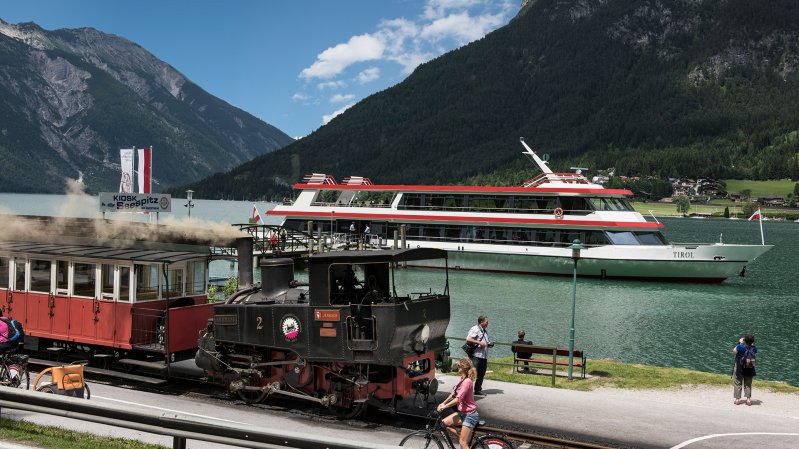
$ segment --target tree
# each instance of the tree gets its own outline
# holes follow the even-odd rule
[[[752,215],[758,208],[759,206],[757,203],[753,202],[748,202],[744,204],[742,209],[745,216],[748,217]]]
[[[217,299],[219,294],[221,293],[224,301],[225,300],[238,290],[238,278],[234,276],[229,276],[225,284],[220,288],[215,284],[210,285],[208,289],[208,298],[209,302],[215,302]]]
[[[690,208],[690,201],[688,197],[684,195],[681,195],[677,197],[677,212],[681,214],[685,215]]]
[[[723,214],[724,218],[730,218],[730,214],[729,207],[725,207],[724,212]]]
[[[751,196],[752,192],[751,189],[744,189],[740,192],[742,199],[748,200]]]

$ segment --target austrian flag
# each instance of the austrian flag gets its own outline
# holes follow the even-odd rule
[[[252,221],[253,223],[257,223],[259,222],[263,223],[263,221],[258,210],[256,205],[254,203],[253,206],[252,217]]]
[[[761,211],[762,210],[758,209],[749,217],[748,221],[757,220],[758,220],[762,219],[761,215]]]

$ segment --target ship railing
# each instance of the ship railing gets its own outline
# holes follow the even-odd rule
[[[583,184],[590,184],[587,178],[581,174],[575,173],[541,173],[541,174],[522,183],[522,187],[529,188],[537,187],[551,182],[556,183]]]
[[[492,244],[509,245],[523,245],[545,247],[559,247],[566,248],[571,246],[573,242],[559,242],[521,239],[491,238],[477,237],[473,238],[465,237],[451,237],[429,236],[416,236],[408,235],[406,239],[416,241],[435,241],[442,242]],[[608,245],[587,243],[583,243],[583,247],[595,247]]]
[[[382,203],[358,202],[347,203],[329,202],[312,202],[311,205],[313,207],[340,207],[377,208],[390,208],[391,204]]]
[[[554,215],[555,208],[518,208],[498,207],[494,208],[488,207],[473,207],[451,206],[427,206],[405,205],[400,205],[397,210],[413,210],[436,211],[467,212],[509,213],[541,214],[550,215]],[[595,211],[584,209],[563,209],[565,215],[587,215]]]

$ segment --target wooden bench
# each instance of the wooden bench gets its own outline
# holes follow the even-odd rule
[[[521,344],[513,344],[511,347],[514,357],[514,365],[515,369],[526,368],[525,362],[532,364],[542,364],[549,365],[554,373],[557,366],[568,366],[569,350],[560,348]],[[583,351],[575,349],[573,352],[573,366],[581,368],[582,378],[585,378],[586,362],[586,357]],[[529,357],[519,357],[520,353]]]

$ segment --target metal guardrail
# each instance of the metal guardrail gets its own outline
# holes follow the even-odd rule
[[[186,449],[186,439],[198,440],[241,447],[271,449],[281,448],[314,449],[398,449],[400,446],[355,442],[338,438],[314,436],[283,430],[257,429],[250,426],[206,420],[175,413],[160,413],[134,406],[104,405],[81,399],[0,387],[0,413],[3,407],[70,418],[162,435],[173,436],[173,449]]]

